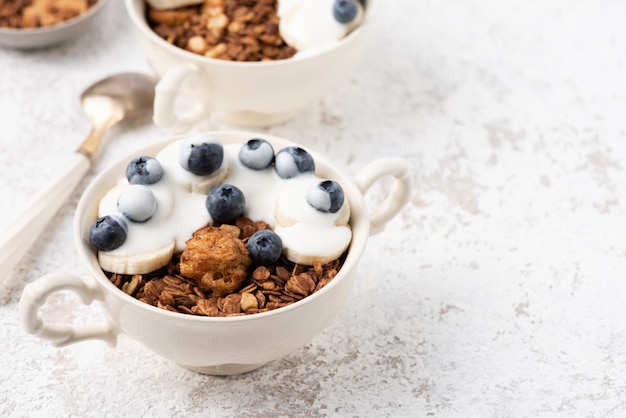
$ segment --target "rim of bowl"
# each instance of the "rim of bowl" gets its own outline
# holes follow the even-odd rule
[[[126,9],[135,28],[139,30],[152,41],[157,43],[167,50],[173,53],[181,53],[187,58],[203,62],[219,63],[225,66],[273,66],[284,65],[296,62],[304,62],[311,59],[347,44],[352,43],[352,40],[362,35],[361,34],[370,23],[373,11],[378,0],[365,0],[368,4],[365,8],[365,14],[363,22],[338,43],[325,47],[316,49],[312,52],[308,52],[304,56],[270,61],[232,61],[203,56],[186,50],[169,43],[155,33],[149,26],[145,17],[140,13],[135,13],[135,3],[142,3],[144,14],[146,0],[125,0]]]
[[[41,35],[53,32],[61,31],[74,26],[92,17],[100,11],[109,0],[98,0],[94,5],[85,12],[67,20],[55,24],[50,26],[30,28],[16,28],[0,27],[0,34],[3,34],[19,36]]]
[[[116,181],[123,172],[123,167],[133,158],[138,155],[150,155],[158,151],[168,144],[184,137],[185,135],[173,136],[136,150],[112,163],[98,174],[90,183],[81,196],[76,209],[73,224],[73,230],[75,245],[81,259],[86,262],[86,268],[94,277],[100,283],[111,290],[112,295],[123,302],[132,304],[139,309],[158,315],[162,315],[171,319],[196,322],[221,323],[225,324],[236,322],[261,320],[278,315],[284,315],[300,308],[329,292],[348,274],[356,274],[356,269],[363,253],[370,234],[368,213],[364,198],[360,191],[349,177],[336,168],[332,162],[307,146],[282,138],[250,131],[221,131],[205,131],[219,138],[224,135],[262,138],[274,142],[282,143],[286,146],[301,146],[311,153],[315,161],[334,172],[333,178],[340,178],[343,187],[351,189],[350,195],[355,197],[359,204],[358,213],[360,219],[356,229],[354,223],[353,215],[355,207],[351,207],[351,215],[350,222],[353,234],[347,250],[347,257],[337,275],[326,285],[321,289],[292,304],[265,312],[238,316],[224,317],[213,317],[188,314],[168,311],[140,301],[134,297],[127,294],[112,284],[98,264],[95,250],[83,239],[82,226],[82,220],[88,215],[86,209],[93,204],[93,199],[86,199],[91,195],[97,194],[101,197],[103,193],[96,193],[97,186],[106,181]],[[359,236],[363,235],[363,239],[358,243],[354,241],[355,230]],[[95,263],[89,262],[86,258],[96,257]],[[224,145],[239,143],[234,141],[225,143]]]

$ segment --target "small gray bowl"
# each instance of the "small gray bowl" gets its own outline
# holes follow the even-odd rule
[[[66,21],[52,26],[37,28],[0,28],[0,46],[5,47],[24,50],[43,48],[51,46],[76,38],[86,30],[88,29],[93,19],[103,8],[108,2],[108,0],[100,0],[88,10],[82,14]]]

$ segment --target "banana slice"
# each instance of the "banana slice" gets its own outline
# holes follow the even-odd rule
[[[287,259],[295,263],[306,265],[312,265],[316,259],[323,264],[330,262],[340,257],[348,247],[351,241],[352,233],[350,226],[336,226],[332,225],[326,226],[314,225],[302,223],[296,223],[290,226],[283,226],[277,225],[275,231],[281,238],[283,245],[283,253]]]
[[[214,173],[209,176],[203,177],[199,180],[190,184],[191,191],[202,194],[208,194],[209,191],[216,186],[222,183],[226,177],[228,173],[228,165],[223,165],[218,171]]]
[[[276,201],[274,213],[275,220],[277,225],[285,227],[292,226],[299,222],[298,220],[286,213],[286,211],[282,209],[282,207],[279,201]],[[336,217],[331,225],[338,226],[347,226],[349,222],[350,218],[350,208],[349,204],[345,203],[336,214],[323,214],[323,216],[331,216]]]
[[[348,225],[350,218],[350,208],[349,204],[345,203],[340,209],[337,214],[338,215],[334,222],[335,227],[336,226],[348,226]]]
[[[314,256],[303,254],[299,252],[289,248],[285,248],[283,251],[287,259],[292,262],[298,264],[303,265],[312,266],[317,259],[322,265],[328,263],[337,259],[344,253],[347,248],[347,244],[345,247],[329,255],[319,256]]]
[[[280,193],[274,207],[274,217],[276,221],[275,232],[281,237],[283,244],[283,252],[288,260],[302,265],[313,265],[315,259],[323,264],[330,262],[340,257],[349,245],[352,235],[349,223],[351,212],[349,202],[345,200],[337,212],[333,213],[317,210],[308,203],[303,191],[302,185],[309,182],[305,180],[300,184],[294,183]]]
[[[149,273],[167,265],[173,256],[175,244],[173,241],[172,243],[153,251],[143,253],[127,254],[117,253],[114,251],[110,252],[102,251],[98,251],[98,260],[100,265],[103,270],[114,273],[131,275],[138,274],[144,274]]]
[[[159,10],[165,10],[178,8],[193,5],[201,4],[205,0],[147,0],[147,3],[153,8]]]

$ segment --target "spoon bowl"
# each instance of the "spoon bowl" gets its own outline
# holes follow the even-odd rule
[[[91,161],[97,150],[105,133],[114,125],[123,120],[129,119],[151,114],[153,105],[156,80],[147,75],[135,73],[122,73],[101,80],[87,88],[81,96],[82,105],[93,126],[92,131],[80,146],[60,168],[60,170],[49,184],[32,198],[31,202],[18,218],[13,220],[8,228],[0,234],[0,284],[7,280],[9,274],[40,235],[50,220],[67,199],[91,166]]]
[[[94,155],[98,148],[104,133],[114,125],[124,119],[131,118],[138,118],[150,114],[152,110],[156,80],[146,75],[137,73],[120,73],[101,80],[88,87],[81,95],[81,105],[92,123],[93,129],[91,133],[79,148],[79,152],[85,153],[90,159]]]
[[[149,111],[152,105],[154,98],[154,94],[155,80],[145,75],[136,73],[121,73],[101,80],[88,87],[81,95],[81,102],[87,113],[89,114],[98,109],[92,109],[100,99],[108,100],[109,102],[123,111],[125,115],[131,116]]]

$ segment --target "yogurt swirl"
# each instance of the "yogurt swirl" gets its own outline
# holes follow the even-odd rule
[[[224,146],[224,158],[220,172],[209,176],[199,176],[185,170],[179,162],[179,151],[184,139],[170,143],[154,157],[163,167],[163,176],[159,182],[142,186],[149,188],[156,199],[156,210],[150,219],[144,222],[126,222],[128,229],[126,241],[119,247],[106,253],[110,255],[126,256],[136,254],[149,256],[151,252],[173,244],[175,253],[184,250],[186,240],[197,230],[214,222],[205,206],[206,192],[198,192],[203,188],[197,186],[211,181],[211,177],[219,176],[219,182],[236,186],[244,193],[246,203],[243,215],[255,221],[263,221],[269,224],[282,239],[284,252],[290,261],[311,265],[314,259],[329,261],[339,257],[350,243],[352,234],[348,223],[350,211],[347,199],[336,213],[318,211],[306,202],[306,193],[309,187],[321,179],[311,172],[287,179],[281,178],[274,169],[273,165],[261,170],[248,168],[238,159],[242,144],[232,144]],[[117,186],[107,192],[100,202],[98,216],[123,216],[118,206],[119,199],[130,186],[124,177]]]

